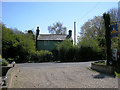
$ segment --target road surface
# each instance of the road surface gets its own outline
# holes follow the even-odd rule
[[[86,67],[89,67],[91,62],[83,62],[79,63],[32,63],[18,64],[16,65],[20,68],[19,69],[16,73],[17,73],[14,78],[13,80],[12,87],[15,88],[118,88],[118,82],[117,78],[103,74],[101,74],[92,70],[91,70]]]

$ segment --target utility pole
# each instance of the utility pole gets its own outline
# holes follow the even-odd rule
[[[111,36],[110,28],[111,30],[110,25],[110,15],[105,13],[103,15],[105,26],[106,31],[105,34],[106,43],[106,47],[107,51],[106,49],[107,53],[107,65],[111,65],[113,60],[112,61],[112,57],[111,44],[111,38],[110,34]]]

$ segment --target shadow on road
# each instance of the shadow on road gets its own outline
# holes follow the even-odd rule
[[[114,74],[110,74],[100,73],[98,75],[94,75],[93,78],[97,79],[101,79],[109,77],[115,78],[115,75]]]

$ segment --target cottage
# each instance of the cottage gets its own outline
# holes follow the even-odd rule
[[[55,49],[56,48],[56,44],[59,42],[60,44],[63,40],[67,40],[65,39],[67,38],[73,41],[72,38],[72,30],[69,30],[69,34],[68,35],[64,34],[39,34],[40,30],[39,31],[39,27],[37,27],[36,34],[36,49],[39,50],[47,50],[51,51]]]

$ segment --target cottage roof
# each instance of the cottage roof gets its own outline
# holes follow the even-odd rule
[[[65,40],[66,39],[66,35],[64,34],[60,35],[62,34],[42,34],[38,35],[37,41],[38,40]],[[69,39],[72,40],[72,38]]]

